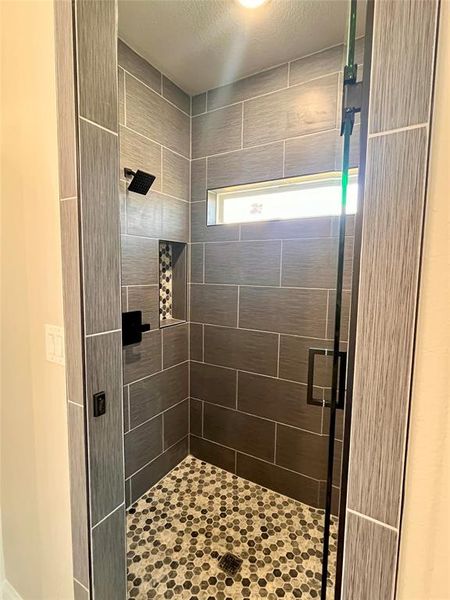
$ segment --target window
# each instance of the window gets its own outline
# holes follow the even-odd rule
[[[317,175],[291,178],[227,187],[208,191],[208,212],[207,219],[208,225],[275,220],[280,220],[339,215],[341,211],[341,199],[342,189],[341,172],[331,172]],[[357,169],[351,169],[349,177],[346,214],[355,214],[357,206]]]

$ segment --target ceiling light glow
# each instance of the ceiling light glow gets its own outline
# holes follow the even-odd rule
[[[267,0],[238,0],[241,5],[246,8],[256,8],[264,4]]]

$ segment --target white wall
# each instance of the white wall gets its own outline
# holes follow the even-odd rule
[[[425,231],[423,265],[420,297],[410,436],[407,467],[405,508],[402,533],[398,590],[398,600],[450,600],[450,548],[449,544],[450,486],[450,449],[449,442],[450,420],[449,365],[450,315],[449,274],[450,160],[450,118],[449,101],[450,79],[450,3],[445,0],[441,4],[441,14],[435,106],[432,128],[432,137],[429,191]]]
[[[1,143],[1,211],[1,335],[1,495],[3,548],[6,578],[24,600],[62,600],[72,597],[68,462],[64,367],[45,361],[44,323],[63,325],[58,192],[53,2],[49,0],[2,0],[1,4]]]

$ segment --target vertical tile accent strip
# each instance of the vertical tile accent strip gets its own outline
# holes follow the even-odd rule
[[[402,2],[375,1],[369,112],[369,131],[362,224],[360,273],[355,345],[355,365],[353,379],[353,404],[351,429],[342,594],[343,600],[380,600],[395,598],[395,584],[402,509],[403,482],[407,440],[411,382],[413,374],[413,357],[427,167],[438,3],[433,0],[425,3],[409,0]],[[361,231],[361,210],[356,228]]]
[[[398,538],[397,532],[378,523],[373,522],[353,513],[349,513],[347,517],[347,551],[346,558],[349,566],[345,574],[343,585],[345,598],[349,600],[388,600],[392,598]]]
[[[351,453],[352,460],[348,496],[348,507],[394,527],[398,527],[400,494],[402,482],[406,419],[408,408],[421,237],[427,133],[424,127],[370,139],[368,146],[362,251],[359,296],[359,317],[357,329]],[[367,474],[375,463],[378,467],[372,474],[368,486]]]

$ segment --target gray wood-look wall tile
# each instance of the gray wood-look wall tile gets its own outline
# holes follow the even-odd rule
[[[120,328],[120,214],[117,178],[118,160],[118,151],[117,136],[84,121],[80,121],[80,167],[83,239],[83,254],[90,259],[84,261],[84,280],[85,320],[86,334]]]
[[[97,336],[86,338],[86,403],[88,414],[89,448],[89,463],[91,519],[93,526],[108,514],[124,500],[123,479],[123,464],[122,375],[121,354],[122,340],[120,331]],[[93,394],[104,391],[106,395],[106,413],[98,418],[93,416]]]
[[[238,286],[208,285],[195,284],[190,286],[191,292],[191,317],[192,321],[217,325],[222,325],[232,327],[237,326],[237,314]]]
[[[142,195],[127,191],[126,194],[126,232],[132,235],[156,238],[161,235],[162,225],[162,209],[163,203],[166,197],[157,192],[150,190],[147,196]]]
[[[236,407],[236,370],[190,361],[190,394],[195,398],[216,404],[232,408]]]
[[[346,290],[342,291],[341,318],[341,325],[340,338],[341,342],[348,342],[349,336],[350,315],[351,303],[351,292]],[[329,295],[327,323],[327,333],[326,335],[327,339],[333,339],[334,335],[335,311],[336,307],[335,292],[330,290]]]
[[[127,478],[159,455],[163,451],[162,440],[162,415],[159,415],[131,430],[125,434],[125,475]]]
[[[256,74],[236,81],[230,84],[207,91],[207,106],[209,111],[264,94],[286,88],[288,84],[288,63],[260,72]]]
[[[186,113],[190,115],[190,99],[189,95],[185,93],[182,89],[169,79],[163,75],[162,82],[162,95],[174,104],[180,109]]]
[[[123,349],[123,371],[124,383],[127,384],[160,371],[162,367],[161,346],[161,335],[160,330],[154,330],[143,334],[142,341],[140,344],[132,345],[128,346]]]
[[[124,127],[120,127],[120,177],[124,179],[124,168],[130,168],[135,171],[138,169],[148,172],[156,177],[151,189],[155,191],[161,191],[161,149],[160,145]],[[147,197],[140,197],[145,200]]]
[[[193,244],[190,246],[191,256],[191,266],[190,281],[193,283],[203,283],[204,248],[203,244]]]
[[[438,2],[434,0],[423,2],[416,0],[410,0],[406,2],[382,3],[376,8],[375,15],[371,85],[378,93],[371,93],[369,132],[379,132],[416,124],[423,123],[428,120],[431,96],[430,91],[434,69],[429,67],[433,56]]]
[[[206,201],[206,158],[194,160],[191,161],[191,202],[202,201],[202,202]]]
[[[190,360],[203,361],[203,324],[190,323]]]
[[[242,115],[242,104],[230,106],[210,113],[205,113],[198,116],[192,117],[192,158],[198,158],[232,150],[240,149],[241,145]]]
[[[274,456],[275,423],[241,413],[235,410],[228,409],[211,404],[205,402],[204,409],[204,438],[266,460],[272,461]]]
[[[255,223],[241,224],[241,240],[283,239],[292,238],[328,237],[330,235],[331,219],[328,217],[320,217],[318,218],[307,218],[294,220],[276,221],[270,221]]]
[[[70,470],[71,502],[72,551],[73,574],[84,586],[89,587],[89,543],[88,538],[89,526],[87,510],[88,503],[87,488],[85,446],[86,442],[85,437],[84,408],[70,402],[67,405],[68,417],[69,462]]]
[[[285,145],[285,170],[284,172],[286,177],[308,175],[335,170],[336,155],[338,146],[338,133],[336,129],[288,140],[287,139]]]
[[[59,181],[59,198],[72,198],[77,196],[76,136],[74,60],[72,14],[72,6],[70,2],[55,2],[55,52],[57,99],[58,147]]]
[[[162,208],[162,225],[161,238],[172,241],[179,241],[187,243],[189,239],[189,215],[190,205],[186,202],[168,196],[164,196],[161,198]]]
[[[201,460],[203,460],[233,473],[235,472],[235,451],[204,439],[202,439],[194,435],[190,435],[190,448],[192,455]]]
[[[163,147],[163,192],[172,196],[185,200],[189,200],[190,196],[189,185],[189,172],[190,168],[189,164],[189,160]]]
[[[157,482],[169,472],[188,455],[188,445],[187,436],[185,438],[168,450],[159,456],[148,465],[131,477],[131,494],[132,502],[134,502],[146,492]]]
[[[123,600],[126,596],[126,570],[125,547],[125,517],[124,506],[121,506],[113,513],[92,530],[92,547],[93,581],[94,596],[96,599]]]
[[[265,143],[336,128],[337,112],[337,95],[338,75],[331,75],[310,82],[245,102],[244,107],[244,114],[243,133],[244,147]]]
[[[112,131],[117,132],[118,121],[117,82],[117,62],[111,58],[116,56],[117,32],[115,26],[105,26],[105,24],[115,23],[115,4],[110,2],[92,2],[88,0],[81,0],[75,4],[76,16],[77,46],[78,69],[79,111],[80,115]],[[99,81],[102,82],[102,90],[99,94]],[[114,163],[107,161],[107,165],[112,167]],[[99,173],[94,168],[93,173]]]
[[[204,349],[205,361],[212,364],[275,376],[277,368],[278,335],[271,333],[267,333],[204,325]]]
[[[132,77],[126,75],[125,81],[126,87],[127,126],[157,142],[189,158],[190,154],[190,117],[157,94]]]
[[[398,525],[406,424],[409,398],[410,382],[422,221],[427,134],[426,127],[384,136],[369,140],[365,200],[365,224],[363,231],[362,265],[371,265],[371,269],[363,269],[360,279],[359,296],[359,317],[356,341],[356,356],[353,404],[351,450],[352,462],[350,473],[348,507],[394,526]],[[371,472],[371,486],[367,485],[366,475]]]
[[[138,310],[142,311],[142,318],[144,323],[150,323],[151,328],[152,330],[157,328],[159,324],[159,287],[156,285],[146,285],[144,286],[134,286],[128,287],[128,305],[127,310],[131,311]]]
[[[245,285],[279,285],[280,277],[280,263],[281,241],[256,241],[255,242],[223,243],[206,244],[205,251],[205,283],[215,283]]]
[[[118,70],[118,111],[119,125],[125,125],[125,74],[123,69],[119,67]]]
[[[188,421],[189,401],[187,399],[176,406],[163,413],[164,429],[164,450],[168,449],[181,439],[185,438],[188,434]]]
[[[128,431],[130,427],[129,404],[129,388],[126,384],[122,389],[123,407],[123,416],[124,432]]]
[[[82,586],[76,579],[73,579],[73,584],[74,600],[89,600],[90,595],[87,589]]]
[[[203,433],[203,405],[202,401],[194,398],[189,398],[190,412],[190,419],[189,423],[190,427],[190,434],[201,437]]]
[[[135,52],[120,39],[118,41],[118,62],[120,66],[151,88],[161,94],[162,78],[161,73]]]
[[[326,327],[327,295],[326,290],[312,290],[284,288],[241,287],[239,302],[239,326],[248,329],[256,329],[319,338],[324,336]]]
[[[191,205],[191,242],[212,241],[239,240],[239,225],[229,224],[231,225],[209,226],[206,225],[206,202],[196,202]]]
[[[247,480],[254,481],[260,485],[305,503],[316,508],[318,502],[319,482],[275,465],[242,454],[237,452],[237,474]]]
[[[167,327],[162,330],[163,346],[163,368],[166,369],[177,364],[188,360],[189,356],[188,352],[189,348],[189,327],[187,323],[184,324]]]
[[[310,288],[326,288],[331,289],[336,287],[337,274],[338,238],[324,238],[320,239],[304,239],[283,241],[282,254],[282,271],[281,282],[282,286],[286,286]],[[353,252],[353,245],[349,243],[345,245],[343,288],[348,290],[351,286],[351,264]]]
[[[291,62],[290,67],[290,74],[289,83],[291,86],[306,82],[316,78],[325,76],[333,73],[342,72],[344,64],[344,45],[339,45]]]
[[[352,600],[357,598],[361,600],[385,600],[392,597],[394,583],[398,536],[396,532],[381,525],[370,521],[352,513],[347,513],[345,552],[345,563],[352,566],[344,570],[343,591],[343,600]]]
[[[83,384],[82,347],[81,300],[79,231],[78,216],[78,200],[74,198],[60,203],[61,230],[62,263],[65,339],[66,388],[68,400],[81,405],[84,404]]]
[[[188,377],[188,364],[187,362],[170,369],[165,370],[149,377],[131,384],[129,389],[130,397],[130,426],[133,428],[163,411],[187,398],[189,394]]]
[[[321,433],[322,421],[322,408],[306,404],[306,385],[258,375],[239,372],[238,377],[238,410],[285,424],[299,427],[312,432]]]
[[[328,437],[289,427],[282,425],[278,425],[277,433],[276,463],[280,465],[318,480],[325,480],[327,475],[328,451]]]
[[[279,377],[307,384],[308,379],[308,352],[310,348],[314,348],[333,349],[333,341],[329,340],[313,338],[297,337],[289,335],[281,335],[280,340],[279,373]],[[318,355],[316,361],[314,377],[314,382],[316,386],[329,387],[331,382],[329,370],[318,363]]]
[[[159,283],[158,244],[156,240],[126,235],[122,235],[122,283],[125,285],[147,285]]]
[[[192,115],[194,116],[202,113],[206,111],[206,100],[207,96],[206,92],[204,92],[192,97]]]
[[[281,178],[283,177],[283,142],[278,142],[254,148],[240,150],[217,156],[207,158],[208,166],[208,173],[207,188],[212,189]]]

